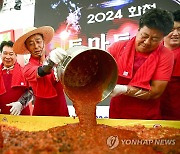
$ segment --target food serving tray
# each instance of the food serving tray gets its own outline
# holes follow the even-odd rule
[[[79,121],[77,117],[65,117],[45,116],[16,116],[10,115],[0,114],[0,123],[2,124],[6,124],[10,126],[14,126],[22,130],[29,131],[35,131],[46,130],[57,126],[61,126],[69,124],[78,123]],[[143,120],[123,119],[109,119],[103,118],[105,119],[97,119],[97,123],[99,124],[103,124],[116,127],[117,126],[126,126],[143,125],[148,128],[153,127],[160,126],[165,127],[169,127],[176,128],[180,129],[180,121],[160,120]]]

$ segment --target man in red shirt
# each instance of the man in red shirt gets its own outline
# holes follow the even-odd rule
[[[170,32],[173,26],[173,19],[172,15],[168,12],[164,10],[158,9],[151,9],[141,16],[139,23],[139,29],[136,36],[131,39],[132,40],[121,42],[123,41],[116,42],[110,46],[108,50],[116,60],[118,67],[118,80],[117,84],[111,94],[112,98],[110,104],[110,113],[109,117],[112,118],[139,119],[161,119],[160,110],[160,97],[166,87],[171,75],[173,66],[173,54],[166,48],[165,48],[161,42],[166,35]]]
[[[20,115],[30,115],[30,111],[28,106],[28,102],[32,99],[32,94],[29,92],[26,80],[25,79],[22,71],[22,67],[17,63],[16,59],[16,55],[13,50],[13,42],[11,41],[3,41],[0,46],[1,55],[2,59],[2,63],[0,66],[0,113],[5,114]]]
[[[163,119],[174,120],[180,120],[180,111],[179,113],[180,105],[180,10],[177,10],[173,12],[174,20],[174,26],[172,30],[164,39],[164,46],[171,50],[174,54],[174,66],[172,75],[170,80],[163,95],[162,96],[161,104],[162,116]]]
[[[65,51],[59,48],[59,49],[52,50],[49,55],[49,59],[44,59],[46,58],[45,45],[49,43],[51,40],[54,34],[54,30],[52,27],[48,26],[42,26],[44,27],[34,28],[32,29],[28,32],[19,38],[15,43],[13,48],[16,54],[26,54],[30,53],[31,55],[29,62],[24,68],[24,75],[33,91],[35,97],[33,115],[40,116],[69,116],[68,110],[64,93],[63,88],[60,81],[57,80],[55,74],[54,69],[53,69],[56,64],[60,63],[66,53]]]

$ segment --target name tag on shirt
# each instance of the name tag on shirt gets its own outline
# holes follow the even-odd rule
[[[124,71],[123,74],[124,76],[128,76],[128,72]]]

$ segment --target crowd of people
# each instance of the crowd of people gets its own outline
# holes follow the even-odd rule
[[[157,119],[180,120],[180,114],[178,111],[180,104],[178,100],[180,93],[180,70],[178,66],[180,66],[180,10],[175,11],[172,13],[166,10],[154,8],[147,11],[141,17],[139,21],[139,28],[137,34],[131,40],[114,42],[107,50],[115,59],[118,67],[118,79],[117,84],[110,95],[111,99],[110,101],[109,118],[126,119]],[[2,61],[0,72],[1,73],[0,80],[0,108],[2,114],[11,114],[15,115],[24,114],[29,115],[28,104],[32,99],[34,103],[34,107],[32,115],[41,116],[69,116],[67,105],[61,81],[57,79],[57,70],[54,66],[62,62],[63,58],[66,54],[64,50],[60,48],[55,49],[49,52],[48,57],[45,49],[46,45],[50,42],[54,35],[54,29],[49,26],[44,26],[42,27],[29,29],[26,33],[17,39],[14,44],[10,41],[3,41],[0,46]],[[17,54],[31,54],[28,64],[22,68],[17,62],[16,57]]]

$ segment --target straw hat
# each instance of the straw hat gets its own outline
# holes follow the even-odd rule
[[[29,52],[26,47],[25,44],[26,39],[35,34],[39,34],[38,33],[43,35],[44,43],[47,44],[52,40],[54,33],[54,29],[52,27],[48,26],[43,26],[38,28],[34,27],[30,28],[26,30],[25,34],[21,36],[21,37],[16,40],[13,46],[13,51],[17,54],[29,54]]]

